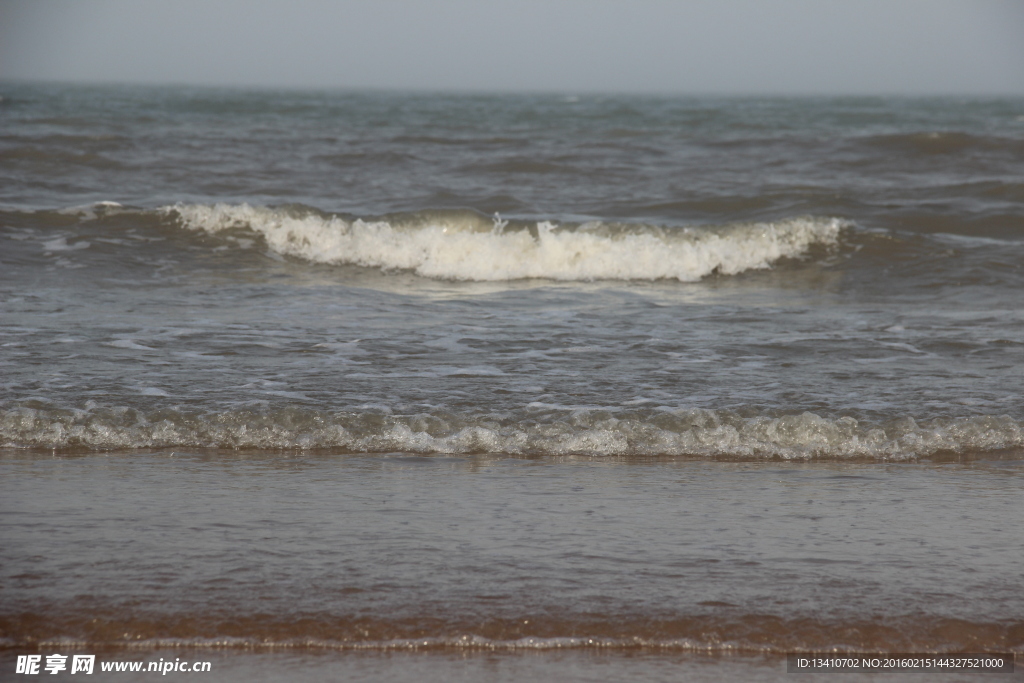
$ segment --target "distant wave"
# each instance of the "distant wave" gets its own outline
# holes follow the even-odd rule
[[[701,409],[657,410],[617,418],[606,411],[552,411],[540,405],[527,407],[516,417],[505,415],[458,415],[447,413],[394,416],[377,413],[335,412],[297,408],[267,411],[186,412],[175,408],[148,412],[126,407],[77,410],[16,406],[0,409],[0,447],[58,449],[94,451],[159,448],[215,448],[272,450],[329,449],[347,452],[401,452],[460,454],[623,456],[685,456],[747,460],[774,459],[870,459],[907,460],[946,452],[960,454],[1024,448],[1024,425],[1008,416],[977,416],[919,422],[910,417],[895,418],[883,424],[862,424],[850,417],[833,419],[806,412],[795,415],[743,417],[727,412]]]
[[[1014,137],[987,135],[978,135],[955,131],[923,131],[921,132],[870,136],[862,139],[866,144],[895,153],[917,155],[947,155],[974,151],[1003,153],[1009,155],[1018,155],[1024,152],[1024,140]]]
[[[407,270],[426,277],[457,280],[494,281],[539,278],[568,281],[673,279],[693,282],[712,273],[731,274],[769,267],[779,259],[801,257],[814,245],[833,246],[848,223],[836,218],[803,217],[773,222],[676,229],[653,225],[594,222],[564,225],[546,221],[511,224],[496,217],[492,222],[470,211],[441,211],[399,215],[379,220],[351,220],[312,211],[242,205],[177,205],[160,209],[187,229],[215,233],[239,228],[260,234],[274,252],[315,262]]]

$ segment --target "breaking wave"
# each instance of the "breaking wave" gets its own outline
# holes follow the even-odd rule
[[[713,273],[730,274],[768,267],[779,259],[802,257],[812,246],[834,246],[847,222],[833,218],[802,217],[775,222],[695,228],[668,228],[654,225],[605,223],[598,221],[576,224],[509,222],[496,217],[491,221],[471,211],[439,211],[397,215],[378,220],[347,219],[306,209],[272,208],[245,205],[177,205],[159,210],[188,229],[212,234],[239,228],[259,234],[274,252],[315,262],[407,270],[426,277],[457,280],[494,281],[539,278],[569,281],[588,280],[639,280],[672,279],[691,282]]]
[[[881,424],[863,424],[851,417],[827,418],[808,412],[793,415],[744,417],[729,412],[700,409],[653,411],[618,417],[600,410],[545,412],[478,416],[444,413],[397,416],[377,413],[333,412],[291,408],[274,411],[235,411],[201,413],[170,409],[147,412],[127,407],[78,410],[18,406],[0,410],[0,447],[97,451],[158,448],[206,448],[277,450],[329,449],[344,452],[403,452],[449,454],[472,454],[616,456],[682,456],[729,459],[867,459],[908,460],[942,453],[965,454],[1024,448],[1024,425],[1008,416],[980,416],[938,419],[920,423],[908,416]]]

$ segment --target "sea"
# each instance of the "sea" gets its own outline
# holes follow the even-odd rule
[[[1006,653],[1024,656],[1024,98],[746,97],[320,91],[0,83],[0,679],[22,681],[33,656],[46,679],[70,678],[74,656],[94,656],[93,680],[127,680],[110,662],[176,663],[167,679],[243,681],[782,681],[791,653]],[[914,669],[881,674],[803,673],[799,680],[937,680]],[[963,669],[940,674],[942,681],[1013,678]],[[184,673],[180,663],[209,662],[209,673]]]

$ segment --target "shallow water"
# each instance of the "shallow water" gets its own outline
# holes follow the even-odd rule
[[[336,649],[430,649],[637,648],[785,653],[796,649],[969,650],[977,643],[1005,649],[1021,636],[1020,546],[1015,540],[1024,478],[1020,460],[946,464],[748,463],[570,458],[448,457],[403,455],[127,453],[59,457],[8,452],[4,460],[5,502],[4,603],[23,642],[71,639],[80,644],[278,645]]]

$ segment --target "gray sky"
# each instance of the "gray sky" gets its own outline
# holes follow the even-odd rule
[[[328,87],[415,88],[453,90],[513,90],[700,93],[859,94],[1024,94],[1024,0],[536,0],[0,0],[0,79]]]

